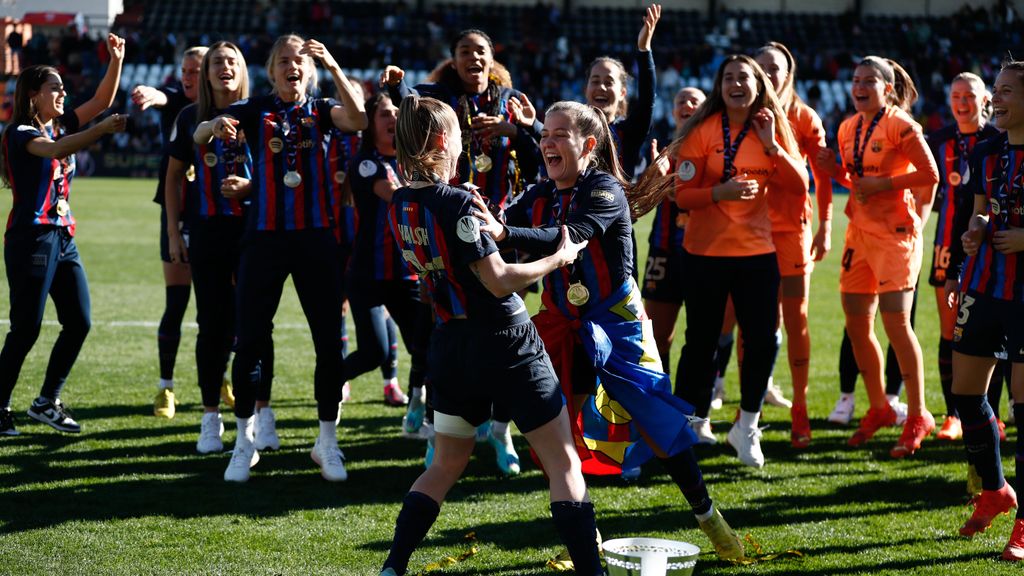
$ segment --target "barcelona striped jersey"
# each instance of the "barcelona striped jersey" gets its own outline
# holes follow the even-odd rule
[[[396,158],[388,156],[383,156],[375,151],[359,152],[352,160],[348,173],[350,178],[358,225],[350,263],[351,269],[362,274],[372,274],[371,278],[375,280],[415,280],[416,276],[410,273],[402,259],[400,251],[388,219],[388,202],[375,194],[374,187],[380,180],[388,180],[396,189],[402,185],[397,175]]]
[[[79,130],[79,120],[74,110],[68,109],[62,116],[55,120],[56,130],[50,126],[41,128],[33,124],[12,125],[5,130],[3,139],[4,157],[14,200],[7,222],[7,232],[26,229],[33,226],[54,226],[66,228],[70,234],[74,235],[76,223],[69,206],[71,183],[75,174],[76,165],[74,153],[65,158],[45,158],[31,154],[27,148],[29,142],[37,138],[47,138],[55,140]]]
[[[965,209],[970,210],[973,198],[962,198],[963,188],[962,174],[967,166],[970,153],[978,142],[999,134],[992,124],[984,126],[979,132],[968,134],[960,134],[955,124],[944,127],[930,134],[926,137],[939,171],[939,180],[932,209],[936,214],[936,226],[935,245],[950,248],[954,242],[959,242],[959,238],[954,236],[954,213],[959,199],[963,200]]]
[[[338,102],[332,99],[308,98],[301,102],[284,102],[274,96],[261,96],[240,101],[229,106],[225,113],[239,120],[239,127],[245,134],[253,159],[253,171],[251,200],[252,204],[247,221],[247,230],[267,231],[298,230],[333,227],[334,220],[331,191],[326,182],[328,172],[326,146],[327,136],[334,127],[330,112]],[[287,172],[295,172],[302,178],[296,187],[290,187],[284,183]]]
[[[972,153],[969,166],[970,176],[965,185],[972,197],[983,196],[988,206],[989,222],[977,254],[968,257],[964,264],[961,290],[968,291],[1007,301],[1024,302],[1024,252],[1004,254],[997,251],[991,242],[995,231],[1024,227],[1024,145],[1010,145],[1006,134],[1002,133],[977,144]]]
[[[334,218],[336,225],[336,236],[345,253],[350,252],[354,242],[357,223],[354,205],[350,193],[350,182],[347,171],[350,163],[359,149],[361,138],[359,133],[344,132],[334,127],[329,133],[329,140],[327,144],[327,179],[326,184],[331,191]],[[347,267],[347,262],[342,262],[343,266]]]
[[[394,235],[398,240],[402,256],[411,272],[415,272],[426,285],[438,325],[459,318],[470,318],[478,322],[494,322],[505,327],[508,319],[524,309],[524,302],[514,293],[504,297],[495,297],[470,270],[470,264],[497,252],[497,247],[489,235],[481,232],[470,195],[467,191],[444,184],[434,184],[419,188],[404,187],[396,190],[389,208],[389,221]]]
[[[669,197],[662,201],[657,207],[653,219],[649,240],[650,248],[670,252],[682,252],[685,233],[685,225],[688,220],[688,212],[683,210],[679,209],[674,199]]]
[[[187,223],[198,219],[203,220],[216,216],[239,217],[243,215],[242,201],[225,197],[221,193],[221,182],[231,174],[246,179],[252,179],[252,159],[243,135],[237,140],[228,142],[215,138],[206,144],[198,145],[194,143],[192,135],[198,123],[197,118],[198,105],[192,104],[181,110],[171,135],[167,149],[169,155],[187,165],[194,166],[194,179],[185,183],[184,198],[182,204],[182,219]],[[223,111],[214,111],[214,117]]]

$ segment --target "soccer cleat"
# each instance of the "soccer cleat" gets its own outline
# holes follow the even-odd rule
[[[224,448],[222,440],[224,429],[222,418],[220,412],[205,412],[201,420],[201,429],[199,438],[196,445],[197,452],[201,454],[205,454],[217,452],[222,452]]]
[[[791,419],[792,423],[791,434],[791,445],[795,448],[801,449],[806,448],[811,444],[811,430],[806,405],[798,405],[794,404],[791,409]]]
[[[862,445],[872,438],[877,431],[883,427],[894,425],[897,417],[896,413],[891,406],[887,405],[882,409],[870,408],[860,421],[858,429],[848,441],[849,446],[857,447]]]
[[[547,561],[546,566],[553,571],[564,572],[575,571],[575,566],[568,549],[563,547],[557,555]],[[599,554],[603,556],[603,551],[601,547],[603,541],[601,533],[598,529],[596,532],[596,543]]]
[[[1014,525],[1011,536],[1003,551],[1001,558],[1006,561],[1017,562],[1024,560],[1024,519],[1015,519]]]
[[[230,380],[225,376],[222,380],[222,385],[220,389],[220,397],[227,407],[234,409],[235,404],[235,397],[233,391],[233,386]]]
[[[721,376],[716,376],[714,384],[713,393],[710,408],[713,410],[717,410],[722,408],[726,396],[725,391],[725,379]]]
[[[743,463],[751,467],[760,468],[764,466],[764,458],[760,444],[760,438],[762,434],[760,428],[747,429],[743,428],[737,423],[732,426],[727,437],[728,442],[736,449],[739,460]]]
[[[0,435],[11,436],[16,436],[21,433],[16,429],[13,417],[13,413],[9,407],[7,408],[0,409]]]
[[[902,458],[913,454],[916,450],[920,448],[923,440],[929,436],[935,428],[935,421],[933,416],[929,412],[925,411],[920,416],[909,416],[906,421],[903,431],[895,446],[891,449],[890,454],[893,458]]]
[[[973,464],[968,464],[968,468],[966,489],[968,494],[973,497],[979,496],[983,491],[981,478]]]
[[[405,406],[408,402],[408,398],[401,389],[395,380],[384,385],[384,401],[387,406]]]
[[[425,414],[425,389],[421,387],[412,390],[407,412],[402,421],[403,435],[410,438],[420,438],[420,431],[423,425]]]
[[[435,441],[434,436],[432,433],[427,439],[427,445],[424,458],[424,466],[427,470],[431,467],[434,456],[435,450]]]
[[[276,416],[273,410],[269,406],[265,406],[256,413],[255,422],[255,437],[254,444],[258,450],[276,450],[280,449],[280,440],[276,430]]]
[[[173,389],[167,388],[161,388],[158,392],[155,398],[154,405],[154,416],[171,419],[175,416],[176,410],[175,406],[176,402]]]
[[[491,422],[492,421],[488,420],[476,428],[475,441],[479,443],[487,442],[490,435]]]
[[[712,445],[717,444],[717,439],[712,431],[712,426],[709,419],[703,419],[692,423],[692,427],[698,439],[697,444]]]
[[[620,476],[624,482],[634,482],[640,479],[642,471],[641,467],[637,466],[637,467],[626,468],[622,469]]]
[[[905,424],[908,413],[907,405],[904,403],[899,401],[899,397],[896,395],[888,397],[888,402],[896,414],[896,420],[893,426],[901,426]]]
[[[937,439],[952,441],[960,439],[962,436],[962,427],[960,419],[955,416],[951,416],[947,415],[940,430],[936,435]]]
[[[224,473],[224,480],[230,482],[248,482],[250,475],[250,469],[258,463],[259,459],[259,454],[251,440],[237,440],[228,465]]]
[[[838,399],[834,408],[827,418],[828,422],[844,425],[848,425],[852,419],[855,409],[855,398],[853,394],[844,394]]]
[[[337,445],[336,441],[323,441],[318,437],[311,452],[311,459],[321,467],[321,474],[324,479],[331,482],[338,482],[345,481],[348,476],[344,464],[344,454]]]
[[[1007,436],[1005,431],[1006,425],[1003,421],[997,418],[997,424],[999,436],[1000,441],[1007,441]]]
[[[379,576],[398,576],[394,569],[393,569],[389,567],[381,571]]]
[[[496,456],[496,461],[499,468],[504,476],[515,476],[519,474],[521,470],[519,457],[512,442],[510,431],[506,427],[506,432],[501,438],[497,437],[492,433],[488,433],[488,443],[494,448]]]
[[[700,528],[707,536],[713,545],[719,558],[723,560],[737,560],[744,557],[744,546],[738,535],[733,531],[717,508],[713,508],[711,517],[705,520],[698,520]]]
[[[792,402],[784,397],[782,390],[774,383],[772,378],[770,376],[764,399],[765,402],[772,405],[785,408],[792,408]]]
[[[342,391],[341,403],[345,403],[351,400],[351,383],[347,381],[343,384]]]
[[[74,433],[81,433],[81,427],[71,416],[71,412],[59,399],[52,401],[40,397],[35,400],[30,407],[27,412],[29,416],[38,421],[46,424],[61,432]]]
[[[993,520],[1000,515],[1005,514],[1017,506],[1017,497],[1009,483],[1004,481],[1003,487],[998,490],[983,490],[980,495],[972,499],[971,504],[975,507],[972,515],[959,530],[960,535],[970,537],[980,532],[982,533],[991,526]]]

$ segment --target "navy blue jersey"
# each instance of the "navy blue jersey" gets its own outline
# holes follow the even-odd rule
[[[176,80],[159,89],[167,96],[167,104],[159,109],[162,143],[165,148],[169,144],[177,116],[184,107],[193,102],[186,97],[180,81]],[[161,158],[159,171],[157,191],[153,201],[163,206],[165,198],[164,190],[166,173],[168,164],[168,155],[165,149]]]
[[[555,271],[545,277],[543,300],[546,308],[559,311],[568,317],[579,317],[586,307],[600,302],[619,289],[626,280],[631,277],[634,265],[632,255],[632,228],[627,200],[620,184],[606,173],[591,169],[580,175],[574,188],[567,190],[557,190],[554,181],[547,181],[537,185],[530,193],[533,205],[542,207],[531,215],[535,222],[546,215],[547,220],[540,223],[540,228],[508,228],[508,236],[504,243],[513,248],[521,249],[538,256],[555,253],[560,240],[560,226],[566,224],[575,241],[588,240],[588,244],[574,264]],[[590,295],[587,303],[579,308],[570,303],[566,297],[569,286],[576,283],[584,285]]]
[[[688,212],[680,209],[673,198],[666,198],[657,207],[652,224],[649,240],[650,249],[658,249],[671,252],[683,252],[683,242],[685,235],[685,226],[689,216]]]
[[[991,239],[996,231],[1024,227],[1024,145],[1008,145],[1007,135],[1003,133],[976,145],[970,160],[970,177],[965,186],[973,197],[983,197],[988,205],[989,222],[977,254],[968,257],[964,265],[961,289],[1003,300],[1024,302],[1024,252],[1005,254],[996,251]]]
[[[328,171],[326,146],[329,142],[328,134],[335,128],[329,111],[339,103],[333,99],[307,98],[303,103],[286,103],[269,94],[233,103],[225,112],[238,120],[253,157],[253,169],[251,207],[247,220],[247,229],[263,231],[296,230],[333,227],[334,223],[331,188],[327,184]],[[296,187],[290,187],[285,184],[285,175],[294,171],[302,178]]]
[[[637,80],[638,93],[636,100],[630,103],[628,116],[614,120],[610,127],[622,170],[628,179],[632,178],[640,159],[640,150],[652,126],[656,87],[656,72],[652,51],[637,51],[635,57],[638,75]]]
[[[389,211],[389,221],[401,248],[402,256],[412,272],[416,273],[426,284],[437,321],[442,324],[454,318],[469,318],[479,323],[492,324],[498,328],[506,327],[509,320],[526,307],[516,293],[500,298],[493,295],[471,271],[469,265],[497,252],[497,246],[486,233],[481,233],[470,194],[466,190],[443,184],[435,184],[420,188],[402,187],[395,192]]]
[[[398,177],[395,157],[381,155],[375,152],[360,152],[353,159],[348,170],[355,209],[357,226],[350,264],[351,269],[376,280],[413,280],[417,277],[410,273],[403,261],[388,219],[388,203],[374,193],[374,186],[382,179],[392,183],[396,189],[402,185]]]
[[[954,233],[955,209],[958,204],[958,200],[966,202],[965,209],[970,210],[973,199],[960,191],[964,187],[963,175],[968,165],[970,153],[978,142],[999,134],[992,124],[984,126],[980,131],[970,134],[960,134],[954,123],[925,136],[937,165],[939,173],[939,182],[937,186],[935,200],[932,208],[937,214],[935,245],[948,248],[955,242],[959,242],[959,234]]]
[[[228,175],[235,175],[248,179],[252,179],[252,161],[248,147],[243,137],[230,143],[216,138],[206,145],[195,145],[192,135],[198,123],[196,117],[199,106],[192,104],[183,109],[179,116],[167,148],[169,156],[194,167],[194,179],[186,180],[184,197],[181,204],[182,220],[186,222],[218,216],[242,217],[242,202],[224,197],[220,192],[221,183]],[[214,118],[222,112],[218,110],[213,113]]]
[[[3,158],[10,181],[13,197],[13,202],[7,225],[8,232],[35,226],[50,225],[67,228],[72,236],[75,230],[75,220],[69,207],[71,183],[75,174],[76,163],[74,153],[63,159],[35,156],[27,150],[28,143],[36,138],[45,137],[55,140],[79,130],[79,121],[75,111],[69,109],[56,121],[57,131],[50,127],[42,129],[33,124],[10,125],[3,133]]]

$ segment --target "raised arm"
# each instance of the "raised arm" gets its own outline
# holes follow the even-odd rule
[[[47,137],[38,137],[30,141],[27,146],[28,152],[36,156],[51,158],[64,158],[90,145],[106,134],[124,131],[127,123],[127,115],[114,114],[85,130],[53,140]]]
[[[125,43],[124,39],[111,33],[107,37],[107,46],[111,59],[104,77],[92,98],[74,109],[79,120],[79,124],[84,126],[109,107],[113,102],[117,92],[122,69],[122,65],[125,53]]]
[[[342,106],[336,106],[331,109],[331,118],[335,126],[343,131],[350,132],[356,132],[364,129],[368,126],[368,121],[365,111],[364,102],[356,98],[356,93],[340,66],[323,44],[317,40],[311,39],[306,41],[300,53],[309,55],[314,58],[319,60],[331,75]]]
[[[554,254],[529,263],[511,264],[504,262],[499,253],[495,252],[470,264],[470,268],[485,287],[496,297],[504,297],[525,289],[534,284],[553,271],[575,261],[580,251],[586,246],[587,242],[573,242],[565,226],[556,232],[561,239]]]

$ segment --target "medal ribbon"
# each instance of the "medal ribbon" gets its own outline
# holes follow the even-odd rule
[[[59,206],[60,202],[67,201],[68,195],[68,185],[67,176],[69,169],[69,161],[67,157],[58,159],[60,179],[54,178],[55,183],[57,201],[56,206]],[[46,127],[46,130],[51,140],[57,140],[60,135],[55,132],[52,127]],[[67,214],[57,214],[62,218]]]
[[[863,126],[863,116],[858,115],[858,121],[856,127],[853,154],[853,167],[855,174],[859,177],[863,177],[864,173],[863,166],[863,157],[873,132],[884,115],[886,111],[886,107],[882,107],[873,118],[864,136],[863,146],[861,143],[861,134]]]
[[[999,204],[998,229],[1005,230],[1008,225],[1011,193],[1015,204],[1019,204],[1024,191],[1024,158],[1018,165],[1011,181],[1010,168],[1012,152],[1007,138],[1004,143],[999,165],[1002,173],[998,180],[999,184],[996,188],[995,198]]]
[[[568,194],[556,190],[558,204],[554,209],[555,218],[559,221],[560,226],[565,226],[569,212],[576,197],[579,187],[579,183],[589,174],[589,169],[579,175],[576,183]],[[566,266],[566,270],[570,279],[570,288],[577,284],[583,285],[583,282],[579,275],[574,261]],[[582,259],[582,252],[576,259]],[[570,302],[571,305],[575,305]]]
[[[301,121],[303,116],[303,107],[296,103],[290,105],[279,101],[281,108],[280,116],[282,116],[283,130],[286,145],[285,150],[286,170],[289,172],[296,172],[298,147],[299,143]]]
[[[733,162],[740,145],[748,133],[750,126],[750,121],[745,122],[743,128],[736,137],[735,141],[730,142],[730,128],[727,114],[723,110],[722,115],[723,151],[723,163],[724,161],[723,174],[719,182],[726,182],[734,176],[736,171]]]

